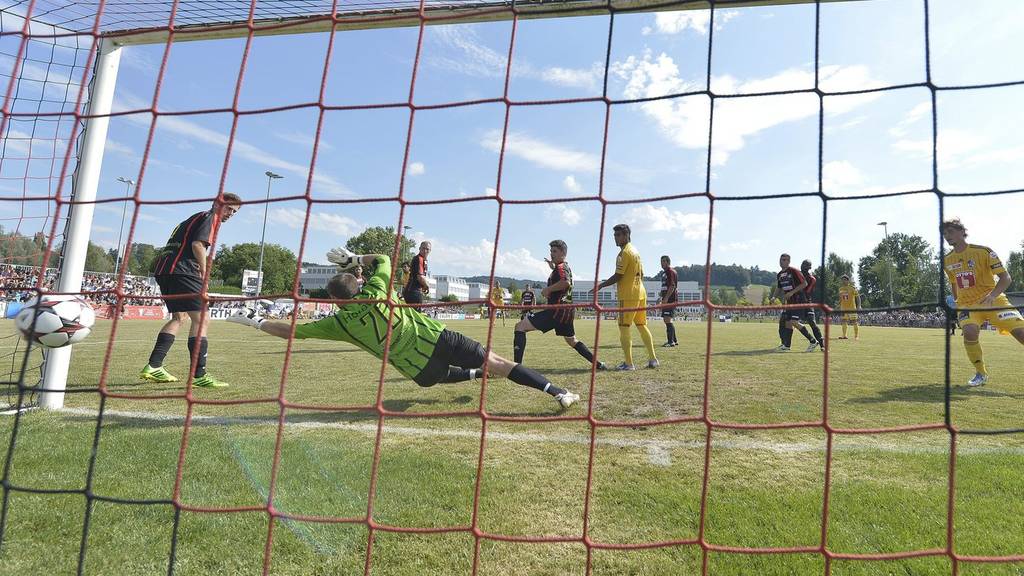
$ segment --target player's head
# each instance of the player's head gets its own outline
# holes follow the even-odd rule
[[[801,264],[801,270],[806,272],[810,270],[812,266],[812,264],[810,260],[805,259]]]
[[[616,245],[621,247],[630,242],[631,234],[630,227],[626,224],[618,224],[613,227],[613,233]]]
[[[363,272],[363,268],[362,265],[356,265],[353,270],[353,274],[356,278],[361,277]]]
[[[953,218],[942,223],[942,233],[945,240],[952,245],[957,245],[966,241],[967,233],[966,228],[958,218]]]
[[[352,298],[360,291],[356,277],[352,273],[343,272],[332,277],[328,282],[326,289],[331,298],[341,300],[347,300]]]
[[[786,253],[780,254],[779,263],[780,267],[784,269],[789,267],[791,259],[790,255]]]
[[[671,266],[671,261],[669,256],[667,255],[663,255],[660,260],[661,266],[662,268],[666,270],[670,268]]]
[[[408,272],[410,271],[411,267],[411,263],[409,262],[403,262],[401,266],[403,271],[407,273]]]
[[[556,263],[560,263],[565,260],[567,253],[567,245],[563,240],[557,239],[549,242],[550,259]]]
[[[419,255],[425,258],[428,256],[432,248],[431,242],[427,241],[422,241],[419,246]]]
[[[231,193],[225,193],[222,197],[222,202],[219,209],[219,218],[222,223],[230,219],[240,208],[242,203],[241,199],[238,195]],[[217,204],[215,201],[214,207],[215,211],[217,208]]]
[[[840,278],[842,279],[841,280],[844,285],[848,285],[850,283],[850,279],[849,275],[843,274]]]

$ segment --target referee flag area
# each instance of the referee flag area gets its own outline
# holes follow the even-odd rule
[[[1024,319],[1007,298],[1024,295],[1024,147],[1023,0],[0,0],[0,309],[0,394],[0,574],[620,576],[1021,576],[1024,572]],[[519,304],[526,285],[536,300]]]

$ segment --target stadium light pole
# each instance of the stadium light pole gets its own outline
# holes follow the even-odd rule
[[[263,265],[265,241],[265,235],[267,220],[272,180],[284,178],[283,177],[269,170],[264,173],[268,179],[267,195],[266,199],[263,223],[263,227],[261,237],[259,257],[258,268],[258,276],[256,296],[260,296],[262,288],[263,278]]]
[[[407,239],[409,235],[409,231],[413,228],[412,227],[408,225],[404,225],[403,228],[403,232],[402,236]],[[401,239],[399,242],[399,250],[401,253]],[[408,255],[406,254],[402,254],[402,258],[404,259],[404,257]]]
[[[115,267],[115,274],[119,269],[123,253],[121,244],[123,233],[123,228],[126,212],[126,208],[128,200],[125,200],[123,204],[121,222],[119,229],[119,235],[117,245],[117,257]],[[131,197],[131,190],[135,183],[133,180],[122,177],[117,177],[118,181],[126,184],[127,190],[127,196]]]
[[[887,221],[883,221],[876,224],[883,227],[886,244],[887,268],[888,284],[889,292],[890,308],[894,308],[894,297],[892,279],[892,258],[890,245],[888,241],[889,237],[887,230]]]

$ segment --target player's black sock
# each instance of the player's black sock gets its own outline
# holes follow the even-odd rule
[[[516,364],[509,374],[508,378],[518,384],[534,388],[554,396],[564,393],[565,390],[551,384],[547,379],[537,372],[520,364]]]
[[[811,343],[817,344],[817,342],[811,334],[807,330],[805,326],[800,326],[799,330],[804,337]]]
[[[175,341],[175,334],[160,332],[157,337],[156,342],[149,358],[149,366],[153,368],[161,367],[166,356]]]
[[[522,331],[514,331],[514,361],[518,364],[522,362],[525,351],[526,343],[526,333]]]
[[[667,335],[668,342],[673,343],[677,343],[676,334],[674,324],[670,323],[666,325]]]
[[[195,378],[203,377],[206,373],[206,363],[208,343],[206,336],[198,339],[199,341],[199,352],[196,361]],[[196,341],[196,337],[190,337],[188,340],[188,346],[190,358],[191,359],[195,351]]]
[[[793,329],[791,328],[783,328],[782,339],[783,344],[787,347],[791,347],[792,343]]]
[[[787,331],[790,331],[785,324],[780,323],[778,330],[779,335],[781,343],[788,346],[786,337]]]
[[[447,376],[442,381],[442,383],[450,383],[463,382],[472,379],[473,374],[471,369],[467,369],[454,366],[449,366]]]
[[[593,362],[593,354],[585,344],[584,342],[579,341],[575,344],[574,348],[581,356],[591,363]]]
[[[814,337],[816,341],[819,345],[824,346],[824,342],[822,336],[822,334],[818,326],[815,322],[810,322],[810,324]]]

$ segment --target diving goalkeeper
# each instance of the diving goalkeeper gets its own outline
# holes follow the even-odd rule
[[[487,354],[481,344],[457,332],[446,329],[445,325],[412,308],[396,307],[392,313],[387,303],[391,268],[390,257],[383,255],[356,255],[343,248],[335,248],[328,253],[328,259],[343,271],[328,280],[327,289],[332,298],[340,300],[368,300],[351,302],[343,306],[333,315],[314,322],[296,325],[294,335],[296,339],[311,338],[349,342],[378,358],[383,358],[386,344],[385,339],[390,323],[391,333],[388,362],[403,375],[425,388],[440,383],[462,382],[480,377],[485,363],[491,376],[506,377],[516,383],[547,392],[565,409],[580,399],[578,395],[554,385],[536,371],[492,353]],[[240,309],[227,320],[250,327],[287,340],[291,332],[291,323],[263,320],[254,309]],[[358,265],[374,270],[360,290],[354,275],[347,271]],[[391,302],[398,302],[397,295],[391,295]]]

